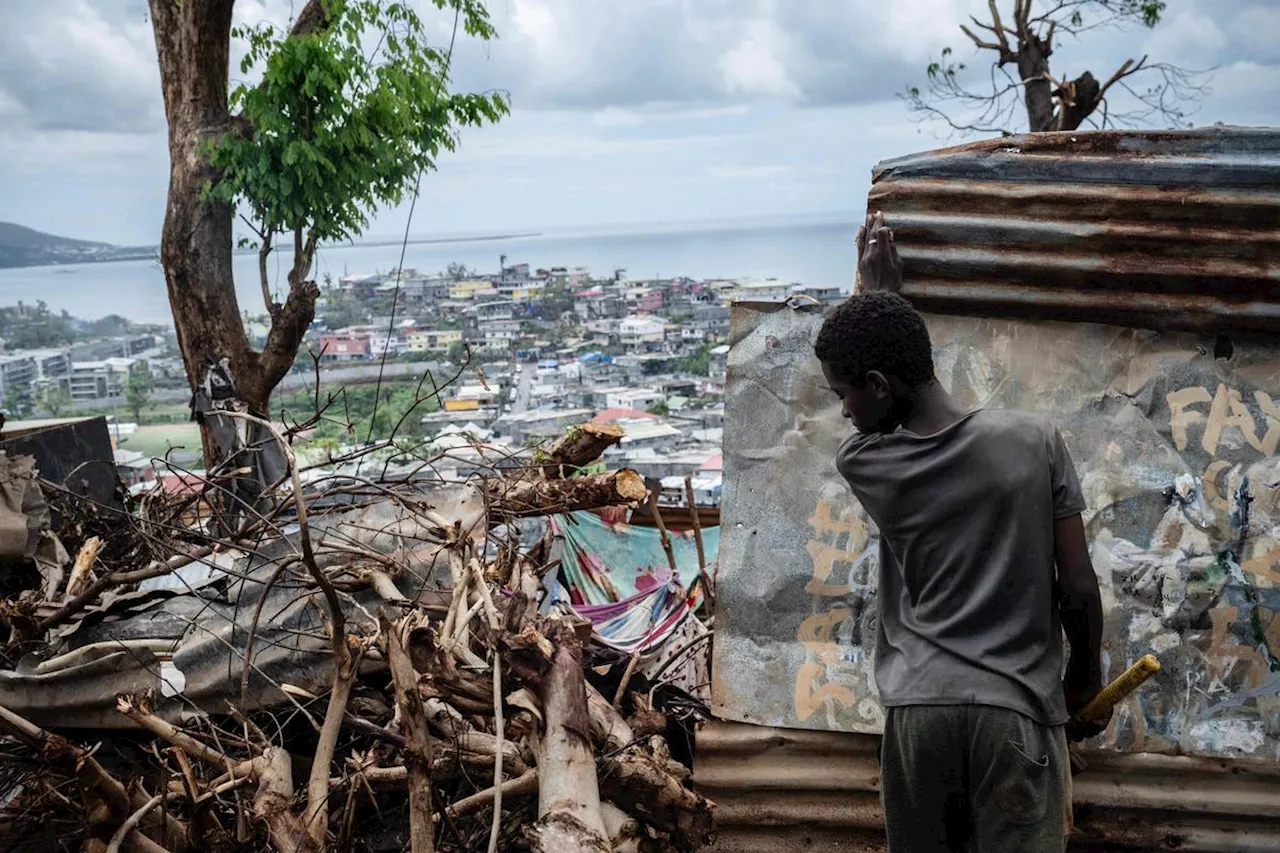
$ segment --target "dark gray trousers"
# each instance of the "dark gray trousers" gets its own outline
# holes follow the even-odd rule
[[[1063,853],[1070,824],[1070,769],[1063,727],[1046,727],[1014,711],[979,705],[889,707],[881,753],[881,777],[890,853]]]

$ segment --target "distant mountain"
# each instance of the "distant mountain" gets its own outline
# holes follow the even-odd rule
[[[155,257],[156,249],[152,247],[122,247],[109,244],[72,239],[43,233],[17,224],[0,222],[0,268],[112,261]]]

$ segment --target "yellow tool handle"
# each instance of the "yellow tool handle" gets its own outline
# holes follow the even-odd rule
[[[1116,705],[1139,687],[1152,675],[1159,672],[1161,667],[1154,655],[1146,654],[1139,660],[1097,694],[1077,716],[1086,719],[1101,717],[1110,712]]]

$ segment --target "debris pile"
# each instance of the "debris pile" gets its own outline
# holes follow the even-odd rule
[[[156,497],[132,509],[89,505],[45,484],[65,558],[59,568],[41,560],[38,583],[4,591],[0,619],[6,634],[0,671],[0,846],[7,850],[278,851],[692,851],[712,839],[712,804],[690,788],[680,735],[705,709],[691,680],[672,677],[706,652],[708,631],[693,611],[709,598],[704,565],[690,589],[681,586],[673,557],[667,594],[691,615],[684,629],[666,631],[661,642],[609,646],[589,619],[547,595],[560,565],[550,516],[639,503],[650,493],[634,470],[579,475],[622,435],[612,427],[581,426],[522,464],[507,464],[467,483],[439,483],[422,476],[365,478],[346,473],[304,484],[286,435],[264,420],[253,425],[283,450],[287,469],[279,482],[234,507],[240,524],[232,533],[208,515],[236,497],[210,475],[201,490],[178,501]],[[37,517],[24,557],[50,538]],[[19,481],[33,472],[10,465]]]

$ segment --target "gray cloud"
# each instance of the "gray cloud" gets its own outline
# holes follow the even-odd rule
[[[898,33],[903,13],[893,4],[878,6],[847,0],[707,0],[695,3],[666,0],[626,4],[600,0],[500,0],[491,6],[501,39],[486,52],[467,45],[457,57],[456,79],[461,86],[509,88],[518,107],[541,109],[596,109],[606,107],[641,107],[662,103],[785,103],[815,105],[870,103],[886,100],[924,65],[914,46],[902,47],[885,38],[886,30]],[[896,81],[887,92],[883,80]]]
[[[0,30],[0,114],[8,126],[32,130],[149,133],[158,129],[161,115],[160,93],[152,38],[144,0],[10,0],[5,5],[5,25]]]
[[[946,44],[979,69],[985,61],[956,29],[967,13],[985,10],[984,0],[488,0],[501,39],[487,46],[459,38],[454,81],[461,88],[503,88],[512,92],[516,113],[496,127],[464,131],[462,145],[428,179],[413,227],[419,232],[786,213],[859,208],[871,166],[883,158],[948,142],[943,128],[912,125],[895,94],[922,77],[927,60]],[[0,202],[0,218],[71,236],[125,243],[156,242],[162,217],[167,172],[161,99],[145,0],[0,0]],[[1159,29],[1095,34],[1061,47],[1053,66],[1058,75],[1108,74],[1130,54],[1218,69],[1195,123],[1280,124],[1280,4],[1272,0],[1179,0]],[[283,23],[305,0],[236,0],[240,20]],[[370,229],[373,234],[398,233],[407,210],[383,211]],[[437,39],[448,40],[451,17],[433,12],[427,15]]]

